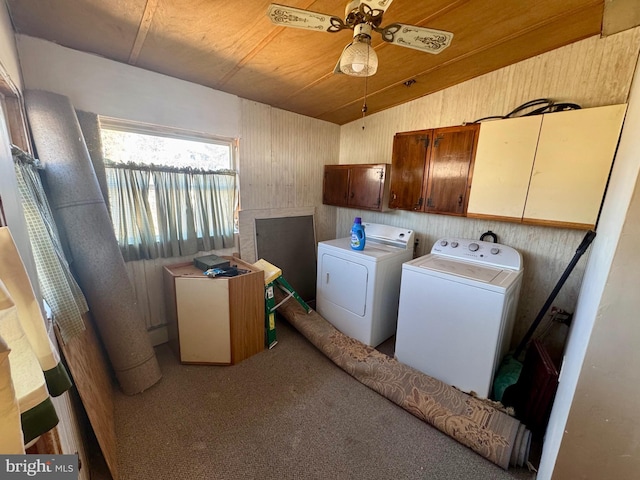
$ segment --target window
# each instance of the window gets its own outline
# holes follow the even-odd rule
[[[114,230],[125,260],[189,255],[197,252],[231,247],[236,224],[237,196],[237,177],[235,169],[236,140],[100,117],[101,137],[105,162],[110,209]]]
[[[235,140],[153,126],[130,123],[104,117],[100,117],[101,133],[104,157],[114,163],[134,163],[182,168],[188,167],[213,171],[224,170],[233,170],[235,166],[234,156],[235,148]]]

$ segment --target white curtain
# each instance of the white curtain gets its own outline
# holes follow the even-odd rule
[[[228,248],[234,246],[234,215],[237,202],[237,174],[232,171],[216,172],[130,164],[122,165],[110,163],[106,165],[106,171],[112,220],[120,248],[126,261],[164,257],[186,256],[202,251]]]

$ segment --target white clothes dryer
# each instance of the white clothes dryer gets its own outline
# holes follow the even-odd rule
[[[437,241],[429,254],[403,264],[395,352],[395,356],[400,361],[461,390],[485,398],[490,395],[493,378],[502,359],[509,349],[523,274],[521,254],[511,247],[494,243],[465,239],[448,238]]]
[[[350,248],[350,237],[318,242],[318,256],[316,306],[318,313],[343,333],[371,346],[376,346],[395,334],[396,328],[402,264],[412,258],[414,234],[412,230],[371,223],[364,223],[366,239],[364,251],[357,251]]]

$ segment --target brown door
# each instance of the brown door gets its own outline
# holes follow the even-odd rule
[[[390,185],[390,193],[389,208],[419,211],[424,211],[423,184],[428,148],[432,131],[427,130],[416,132],[396,134],[394,138]]]
[[[468,189],[471,164],[474,157],[478,125],[474,125],[437,129],[433,130],[433,140],[429,154],[429,164],[428,179],[424,196],[426,198],[424,211],[431,213],[443,213],[459,215],[465,215],[468,198]]]
[[[383,167],[363,166],[351,166],[350,170],[349,193],[349,199],[348,203],[350,207],[378,210],[381,209],[385,171]]]
[[[323,204],[341,206],[347,206],[348,202],[348,193],[349,169],[341,166],[333,165],[325,165],[324,169],[323,190]]]

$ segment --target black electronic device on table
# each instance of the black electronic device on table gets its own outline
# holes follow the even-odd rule
[[[226,268],[230,266],[230,261],[224,258],[218,256],[214,254],[210,254],[212,255],[208,255],[194,258],[193,262],[195,267],[204,272],[205,271],[213,269],[221,269]]]

